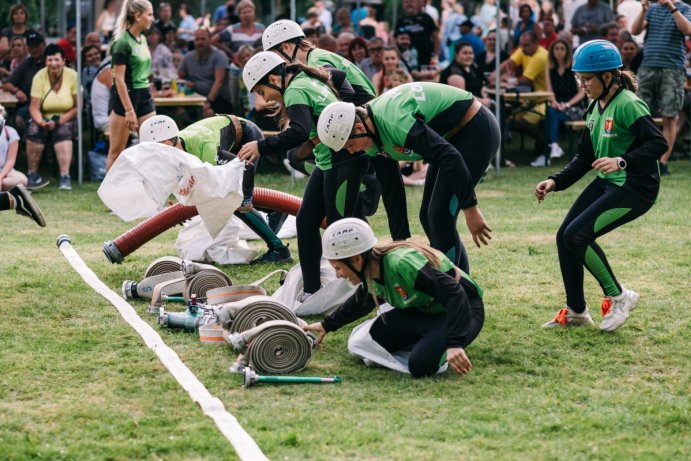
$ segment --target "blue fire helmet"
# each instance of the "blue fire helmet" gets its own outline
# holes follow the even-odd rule
[[[622,67],[623,65],[620,53],[616,46],[610,42],[605,40],[592,40],[581,45],[574,53],[572,68],[572,72],[600,72],[612,70]]]

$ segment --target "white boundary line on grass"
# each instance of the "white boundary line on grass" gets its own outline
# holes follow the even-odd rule
[[[57,241],[58,247],[73,268],[95,291],[113,304],[127,323],[141,336],[147,346],[154,351],[164,365],[178,382],[188,393],[194,402],[200,406],[204,414],[212,418],[221,432],[230,442],[241,460],[253,461],[268,460],[256,443],[242,427],[234,416],[225,410],[222,401],[212,395],[172,349],[166,345],[158,333],[146,322],[140,318],[133,307],[103,283],[94,272],[90,269],[73,248],[69,236],[61,235]]]

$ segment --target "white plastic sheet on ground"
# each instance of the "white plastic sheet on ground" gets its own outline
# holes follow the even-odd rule
[[[257,251],[248,247],[247,243],[239,238],[241,221],[233,216],[215,238],[211,237],[200,217],[197,216],[184,223],[182,228],[179,232],[175,245],[178,254],[182,259],[221,264],[247,264],[256,257]]]
[[[221,166],[214,166],[203,162],[199,159],[180,150],[163,144],[145,142],[129,148],[122,152],[107,174],[98,191],[99,197],[115,214],[126,221],[152,216],[163,209],[170,194],[174,195],[181,204],[196,207],[210,235],[215,238],[226,225],[233,213],[240,205],[242,198],[242,177],[245,163],[236,160]]]

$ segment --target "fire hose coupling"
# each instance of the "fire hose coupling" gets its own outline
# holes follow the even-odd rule
[[[218,270],[215,266],[207,264],[199,263],[189,260],[182,260],[180,264],[180,269],[185,277],[190,277],[195,274],[204,270]]]
[[[183,312],[166,312],[162,306],[159,310],[158,324],[164,327],[175,329],[182,329],[188,332],[194,332],[201,326],[211,323],[215,323],[216,319],[212,311],[205,306],[197,303],[196,295],[192,294],[187,310]]]
[[[297,324],[283,320],[271,320],[249,330],[239,333],[231,334],[228,339],[232,346],[243,353],[249,366],[263,373],[288,373],[304,369],[312,357],[314,342]]]
[[[109,241],[104,243],[103,250],[104,254],[111,263],[115,263],[120,264],[124,259],[124,257],[116,245],[113,241]]]
[[[291,383],[311,383],[318,384],[330,383],[339,384],[344,380],[339,376],[329,377],[311,377],[289,376],[262,376],[258,374],[248,366],[244,368],[243,375],[244,377],[242,387],[247,389],[257,383],[270,383],[274,384]]]
[[[62,234],[57,237],[56,244],[59,249],[63,243],[67,243],[71,244],[71,238],[69,235],[65,234]]]

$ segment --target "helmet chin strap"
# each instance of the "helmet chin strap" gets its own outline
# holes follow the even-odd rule
[[[371,250],[366,251],[366,252],[361,254],[362,260],[362,270],[357,270],[353,265],[350,258],[343,260],[344,265],[345,265],[354,273],[355,273],[362,282],[362,283],[366,285],[365,271],[369,265],[371,258]]]
[[[617,79],[616,80],[615,72],[610,72],[612,75],[612,77],[609,84],[606,84],[603,78],[602,77],[602,73],[600,73],[596,74],[596,76],[604,88],[602,94],[596,99],[600,101],[605,99],[609,93],[611,88],[615,84]]]
[[[287,54],[281,49],[279,44],[279,46],[278,53],[288,60],[291,64],[295,62],[297,54],[299,50],[299,46],[302,40],[301,38],[298,38],[296,42],[295,41],[295,46],[291,55],[291,57]]]
[[[364,127],[365,131],[365,133],[354,134],[350,136],[349,135],[349,139],[353,139],[369,137],[373,139],[374,139],[374,132],[370,131],[367,124],[365,119],[362,116],[362,115],[356,112],[356,115],[360,120]]]
[[[285,89],[286,85],[286,67],[284,63],[281,68],[280,74],[281,76],[281,87],[275,85],[269,81],[268,77],[267,75],[267,80],[265,84],[264,85],[277,91],[281,94],[284,94]]]

